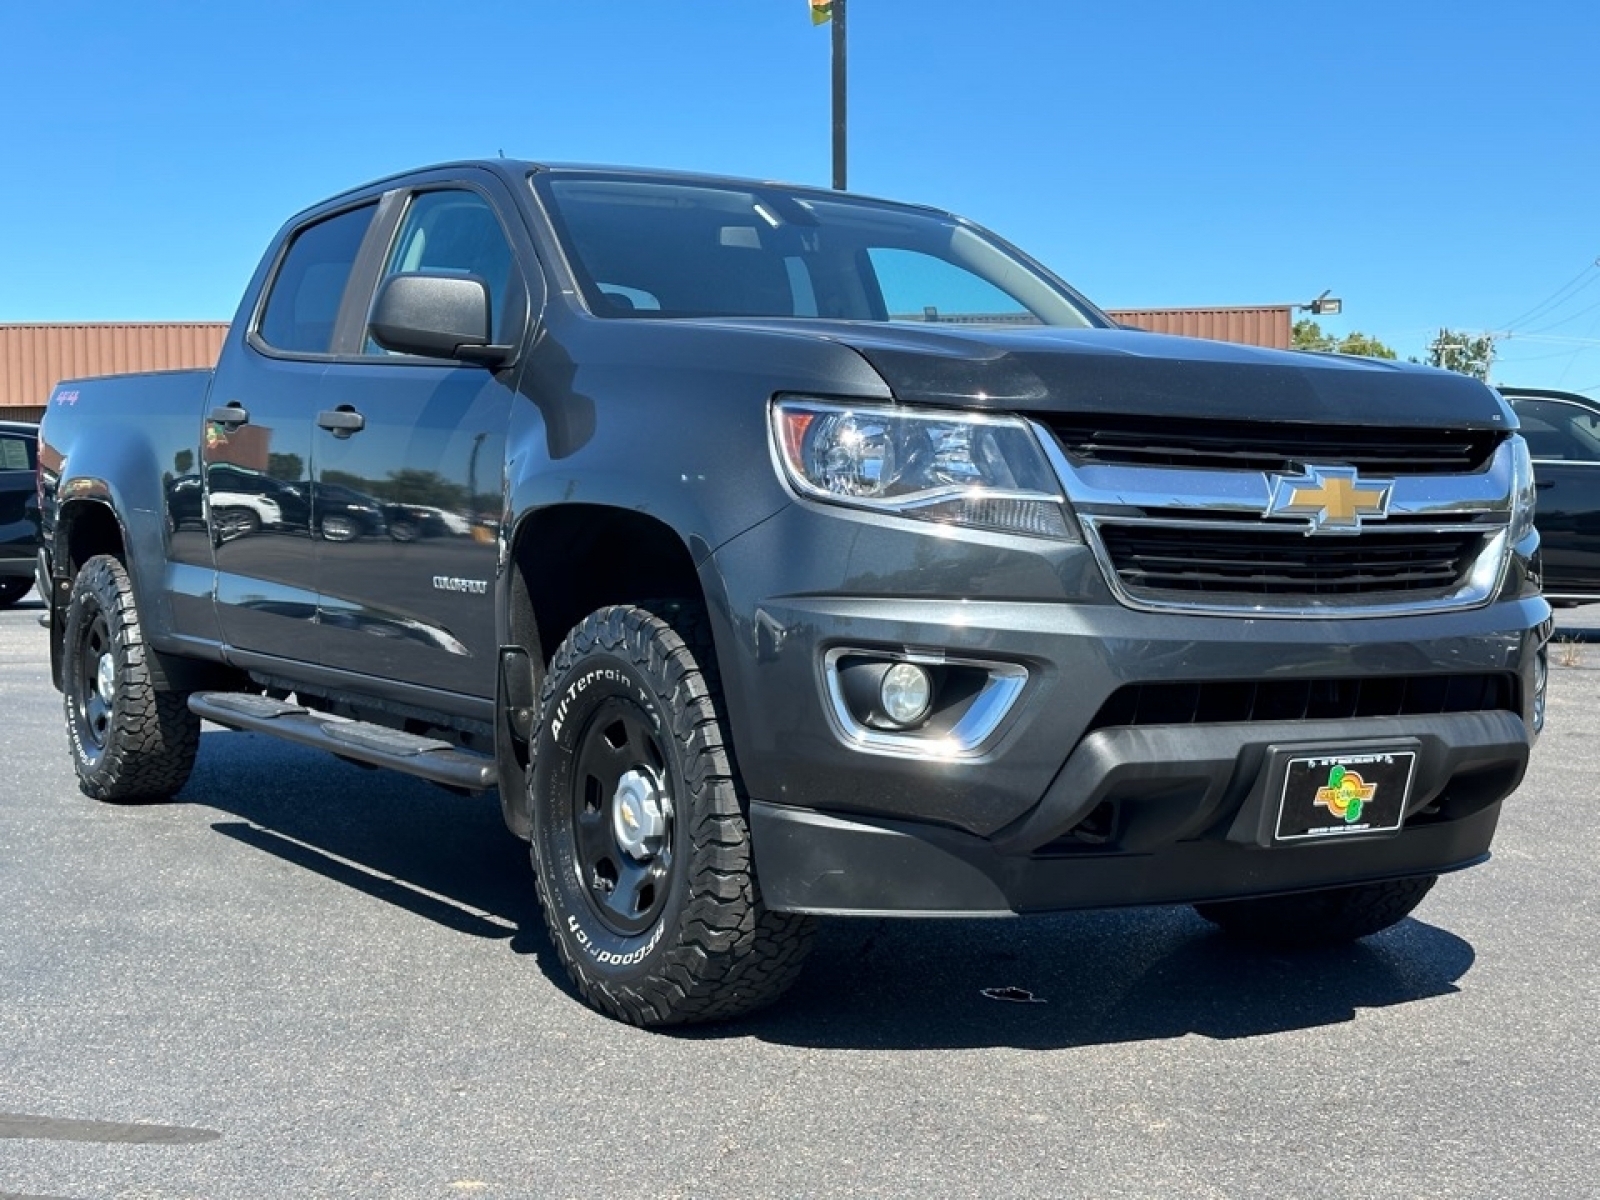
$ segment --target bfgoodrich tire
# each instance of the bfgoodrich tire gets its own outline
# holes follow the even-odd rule
[[[1438,876],[1422,876],[1391,881],[1279,896],[1197,904],[1194,911],[1232,936],[1259,944],[1285,948],[1334,944],[1352,941],[1388,929],[1408,916],[1432,888]]]
[[[144,643],[128,576],[117,559],[102,555],[89,559],[74,580],[66,621],[62,673],[64,705],[70,748],[81,790],[96,800],[134,802],[165,799],[181,789],[190,775],[198,749],[200,719],[187,709],[187,694],[159,687],[154,653]]]
[[[727,736],[711,645],[703,611],[686,606],[604,608],[580,622],[555,653],[540,694],[541,718],[529,777],[533,859],[538,890],[551,937],[580,994],[599,1011],[643,1027],[730,1019],[770,1003],[791,986],[811,945],[811,920],[765,909],[755,877],[745,807]]]

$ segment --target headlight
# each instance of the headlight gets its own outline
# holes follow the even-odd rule
[[[1058,483],[1027,423],[1016,418],[791,399],[777,402],[772,409],[773,434],[779,457],[790,483],[802,494],[824,501],[924,520],[1043,537],[1076,540]]]
[[[1512,502],[1509,542],[1513,547],[1533,531],[1536,503],[1536,490],[1530,454],[1525,440],[1518,435],[1513,435],[1510,440],[1513,459]]]

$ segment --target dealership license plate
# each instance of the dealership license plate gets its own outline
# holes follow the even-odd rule
[[[1402,823],[1416,762],[1415,750],[1389,750],[1293,754],[1283,761],[1283,780],[1275,836],[1278,842],[1333,838],[1397,831]]]

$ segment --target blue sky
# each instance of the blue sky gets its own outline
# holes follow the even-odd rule
[[[1307,301],[1329,288],[1346,306],[1325,330],[1360,330],[1419,357],[1439,326],[1502,334],[1494,381],[1600,392],[1600,95],[1594,83],[1600,3],[1560,0],[1527,5],[1403,0],[1294,5],[1236,0],[1094,4],[1057,0],[850,0],[851,188],[956,209],[1020,243],[1105,307],[1245,305]],[[0,170],[0,321],[227,319],[270,234],[295,210],[349,185],[425,162],[486,155],[692,168],[826,185],[829,181],[829,30],[810,26],[804,0],[482,0],[454,5],[406,0],[280,0],[255,4],[6,0],[0,12],[0,112],[7,114]]]

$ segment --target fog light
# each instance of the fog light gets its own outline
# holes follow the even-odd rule
[[[1546,716],[1548,677],[1547,647],[1542,646],[1536,656],[1534,666],[1534,686],[1533,691],[1531,721],[1533,731],[1536,735],[1541,732],[1545,723]]]
[[[880,685],[880,705],[885,716],[899,727],[911,727],[928,715],[932,698],[932,682],[928,672],[916,664],[901,662],[892,666],[884,673]]]

